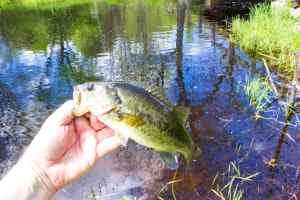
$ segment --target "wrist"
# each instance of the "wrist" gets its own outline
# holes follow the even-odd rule
[[[35,200],[40,199],[52,199],[56,191],[56,189],[51,182],[47,175],[38,165],[31,161],[23,157],[19,161],[15,166],[4,178],[1,182],[1,186],[2,190],[0,193],[1,199],[31,199]]]
[[[36,163],[32,161],[29,161],[27,164],[26,162],[26,160],[24,164],[26,168],[26,164],[27,165],[28,169],[31,173],[31,179],[35,186],[36,186],[35,190],[43,196],[48,199],[49,199],[52,197],[53,197],[57,190],[53,184],[45,171]]]
[[[16,167],[21,171],[25,174],[28,170],[28,180],[30,183],[31,181],[34,188],[33,189],[41,195],[45,197],[49,197],[46,199],[49,199],[54,196],[57,190],[55,186],[53,184],[47,173],[45,172],[38,162],[34,162],[36,161],[30,159],[25,155],[24,155],[19,162]]]

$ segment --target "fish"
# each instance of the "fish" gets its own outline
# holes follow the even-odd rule
[[[129,138],[137,143],[153,149],[157,151],[174,154],[178,153],[184,156],[187,163],[191,163],[193,150],[193,141],[185,126],[189,112],[188,108],[181,106],[173,106],[165,97],[161,89],[153,87],[155,89],[146,89],[128,83],[120,82],[87,82],[74,87],[73,97],[74,103],[74,108],[73,112],[75,116],[81,116],[89,112],[96,116],[102,122],[112,129],[122,140],[125,146]]]

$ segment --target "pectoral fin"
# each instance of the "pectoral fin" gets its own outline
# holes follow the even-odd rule
[[[142,117],[136,115],[124,114],[121,117],[121,121],[132,127],[136,127],[141,125],[144,124],[144,121]]]

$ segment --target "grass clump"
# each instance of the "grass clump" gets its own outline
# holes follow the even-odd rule
[[[245,92],[250,101],[250,104],[255,107],[256,111],[258,112],[262,112],[266,110],[268,106],[272,101],[273,92],[271,87],[266,79],[267,78],[255,78],[251,80],[247,80],[245,87]]]
[[[223,174],[217,174],[214,179],[212,185],[214,186],[211,190],[213,194],[221,200],[242,200],[244,196],[244,190],[240,187],[246,182],[250,182],[255,180],[253,179],[259,175],[259,173],[258,172],[253,174],[248,175],[242,174],[239,167],[237,162],[232,161],[229,165],[227,170],[228,171]],[[221,182],[224,184],[220,184],[216,182]]]
[[[231,35],[230,39],[244,50],[250,54],[264,57],[268,62],[270,66],[277,67],[280,72],[284,72],[291,77],[294,67],[294,58],[293,53],[300,50],[300,36],[299,32],[300,28],[299,17],[297,18],[291,15],[289,7],[277,7],[264,4],[261,4],[252,8],[248,19],[243,19],[239,17],[234,18],[232,22]]]

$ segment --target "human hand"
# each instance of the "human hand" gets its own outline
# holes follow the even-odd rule
[[[44,173],[43,179],[48,178],[48,180],[41,180],[54,185],[52,186],[57,190],[69,183],[78,178],[94,166],[97,160],[118,147],[121,143],[120,139],[115,135],[112,130],[99,121],[97,119],[94,115],[89,114],[81,117],[75,118],[72,113],[73,109],[73,101],[68,101],[53,113],[45,122],[25,153],[22,159],[33,164],[39,173]]]

